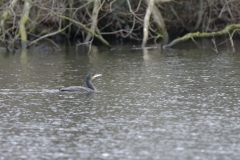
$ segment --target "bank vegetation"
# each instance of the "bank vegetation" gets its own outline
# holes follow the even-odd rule
[[[190,39],[194,41],[195,38],[199,38],[221,36],[228,36],[231,41],[233,36],[238,36],[240,25],[240,0],[49,0],[0,0],[0,40],[2,44],[9,53],[17,48],[26,49],[34,45],[41,43],[41,40],[47,40],[57,47],[57,41],[73,41],[80,45],[90,45],[94,42],[100,42],[107,46],[111,46],[111,42],[116,41],[121,42],[125,40],[140,41],[143,47],[146,47],[148,41],[154,42],[159,46],[163,46],[163,48],[172,47],[176,44]]]

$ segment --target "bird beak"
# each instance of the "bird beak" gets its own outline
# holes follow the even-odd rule
[[[96,74],[91,78],[94,79],[97,77],[102,76],[102,74]]]

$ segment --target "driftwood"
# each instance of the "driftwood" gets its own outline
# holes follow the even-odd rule
[[[170,43],[166,45],[163,45],[163,48],[170,48],[179,43],[182,42],[186,41],[190,39],[199,38],[205,38],[219,36],[225,35],[234,30],[239,30],[240,28],[240,24],[234,24],[226,26],[223,30],[220,31],[207,33],[203,32],[204,33],[197,32],[193,33],[189,33],[182,37],[178,38],[174,40]]]

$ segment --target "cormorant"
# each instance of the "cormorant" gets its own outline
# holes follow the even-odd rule
[[[76,86],[65,87],[58,89],[61,91],[69,91],[84,92],[96,92],[97,90],[92,83],[91,80],[95,79],[97,77],[102,76],[102,74],[95,74],[91,73],[87,75],[86,75],[85,79],[87,86],[88,87]]]

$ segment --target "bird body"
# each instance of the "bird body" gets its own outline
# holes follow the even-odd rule
[[[95,78],[103,75],[99,74],[95,74],[89,73],[91,74],[86,75],[85,79],[87,86],[88,87],[76,86],[64,87],[59,89],[60,91],[64,91],[77,92],[96,92],[97,90],[92,83],[91,80],[95,79]]]
[[[95,91],[91,89],[86,87],[78,86],[69,86],[71,87],[66,87],[60,88],[60,91],[71,91],[86,92],[93,92]]]

